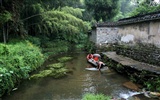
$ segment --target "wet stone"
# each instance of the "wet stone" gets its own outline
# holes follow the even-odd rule
[[[135,91],[139,91],[140,90],[138,86],[139,85],[134,84],[134,83],[130,81],[125,83],[122,85],[130,89]]]

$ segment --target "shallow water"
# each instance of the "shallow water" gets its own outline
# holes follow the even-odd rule
[[[91,65],[86,62],[86,54],[84,53],[74,53],[72,54],[67,54],[67,56],[73,56],[75,59],[66,63],[66,67],[73,69],[73,73],[68,75],[69,76],[59,79],[54,79],[49,77],[44,79],[36,80],[25,81],[20,85],[16,91],[13,91],[10,95],[6,95],[1,99],[4,100],[81,100],[84,95],[84,94],[89,93],[96,93],[94,94],[100,93],[111,96],[115,98],[122,98],[122,96],[127,95],[128,96],[131,91],[121,85],[124,84],[122,83],[130,81],[128,79],[118,74],[112,70],[102,71],[104,72],[94,71],[89,71],[85,70],[86,67]],[[49,61],[46,63],[51,63],[56,61]]]

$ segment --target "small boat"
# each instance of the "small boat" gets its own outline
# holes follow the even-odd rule
[[[95,67],[95,68],[100,69],[104,67],[106,65],[101,61],[98,60],[102,57],[98,54],[88,54],[86,58],[87,58],[87,61]]]

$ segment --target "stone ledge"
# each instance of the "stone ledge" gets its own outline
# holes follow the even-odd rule
[[[141,62],[137,61],[127,57],[125,57],[121,55],[117,55],[116,52],[102,52],[102,54],[108,57],[108,58],[113,60],[125,66],[126,67],[130,67],[136,69],[140,71],[144,71],[142,70],[152,72],[158,74],[160,74],[160,67],[156,66]]]

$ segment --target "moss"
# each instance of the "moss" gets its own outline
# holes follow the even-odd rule
[[[65,62],[72,59],[72,57],[62,57],[57,60],[60,62]]]
[[[58,69],[50,68],[51,69],[41,71],[37,74],[32,75],[30,78],[31,79],[37,79],[47,77],[49,76],[55,78],[60,78],[64,76],[66,76],[66,74],[68,70],[66,68],[62,68]]]
[[[106,96],[102,94],[92,94],[89,93],[85,94],[85,95],[82,100],[111,100],[111,97],[110,96]]]
[[[56,63],[48,65],[49,68],[59,69],[64,67],[64,63]]]
[[[37,74],[35,74],[30,77],[30,79],[36,79],[45,77],[49,76],[52,72],[52,70],[44,70],[42,71],[41,71]]]
[[[118,71],[116,72],[123,73],[125,71],[124,68],[124,66],[119,63],[115,66],[117,68],[114,68]]]
[[[48,65],[48,69],[43,71],[41,71],[37,74],[31,76],[30,79],[36,79],[51,76],[49,77],[58,78],[62,78],[60,77],[66,76],[66,74],[69,70],[65,68],[63,63],[56,63]]]
[[[52,72],[49,76],[53,77],[54,78],[60,78],[64,76],[66,76],[66,74],[68,70],[65,68],[56,69],[56,70],[52,68],[51,67],[52,71]]]

